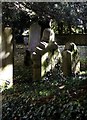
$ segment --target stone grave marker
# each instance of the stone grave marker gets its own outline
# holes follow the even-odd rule
[[[25,66],[30,66],[32,63],[31,54],[35,51],[36,45],[37,47],[40,41],[40,39],[41,35],[40,37],[41,33],[41,28],[39,24],[37,23],[39,22],[35,22],[30,26],[29,35],[29,40],[26,46],[25,52],[24,61]]]
[[[61,57],[58,47],[55,41],[55,35],[53,31],[54,30],[49,29],[51,28],[46,28],[43,32],[42,38],[40,42],[37,47],[36,47],[34,52],[33,53],[32,57],[34,65],[33,63],[33,79],[39,80],[40,78],[41,80],[41,76],[42,78],[45,74],[47,72],[54,68],[54,67],[58,61]],[[35,67],[36,66],[38,67]]]
[[[12,29],[10,27],[6,27],[6,29],[5,27],[3,32],[2,30],[2,50],[0,54],[1,54],[2,60],[2,69],[0,71],[0,78],[3,82],[8,81],[9,82],[9,86],[10,88],[13,84],[13,46],[12,37],[13,39],[12,33]]]
[[[41,28],[39,24],[37,23],[39,22],[37,22],[33,23],[30,27],[29,41],[29,51],[31,52],[35,51],[36,45],[37,47],[40,41],[41,33]]]
[[[53,70],[56,64],[60,61],[61,61],[61,54],[57,44],[55,41],[55,35],[53,30],[48,28],[46,28],[43,33],[42,39],[43,43],[44,41],[48,43],[48,45],[45,49],[45,53],[42,55],[41,60],[41,66],[42,64],[41,69],[41,75],[42,77],[48,72],[51,70]]]
[[[62,52],[62,67],[63,73],[65,76],[69,76],[73,74],[76,74],[80,72],[80,64],[79,53],[77,47],[74,43],[67,42],[63,51]]]
[[[41,79],[38,77],[42,75],[39,74],[41,74],[40,69],[40,65],[41,67],[40,62],[40,56],[37,57],[33,59],[33,62],[32,59],[32,55],[36,48],[40,42],[41,34],[41,27],[38,23],[38,21],[34,23],[30,26],[29,35],[29,40],[27,52],[28,56],[26,54],[25,58],[25,62],[24,60],[25,64],[30,65],[33,63],[32,68],[33,66],[33,78],[34,80]]]

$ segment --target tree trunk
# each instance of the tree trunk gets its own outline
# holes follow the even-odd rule
[[[71,34],[72,32],[71,28],[71,24],[69,22],[68,25],[68,33]]]
[[[59,22],[58,25],[58,30],[59,34],[63,34],[63,22]]]

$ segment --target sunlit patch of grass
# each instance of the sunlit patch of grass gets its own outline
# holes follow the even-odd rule
[[[80,75],[87,75],[87,70],[86,71],[82,71],[81,70]]]

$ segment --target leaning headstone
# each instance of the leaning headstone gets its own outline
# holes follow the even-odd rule
[[[41,60],[41,66],[42,64],[41,69],[41,75],[42,77],[48,72],[51,70],[53,70],[56,64],[61,61],[61,54],[57,44],[55,41],[55,34],[53,30],[49,28],[46,28],[43,32],[42,40],[43,42],[47,42],[48,44],[48,45],[45,49],[44,51],[46,52],[42,55]]]
[[[9,85],[10,88],[13,84],[13,46],[12,37],[13,39],[12,33],[12,29],[10,27],[6,27],[6,29],[5,27],[3,32],[2,30],[2,50],[1,55],[2,53],[2,71],[0,73],[0,79],[1,79],[6,82],[7,81]]]
[[[42,38],[40,42],[36,48],[35,47],[35,52],[34,50],[32,57],[33,55],[33,63],[34,63],[33,65],[34,69],[33,67],[34,72],[32,73],[34,73],[33,75],[33,79],[37,79],[36,78],[34,74],[36,74],[37,72],[35,73],[35,68],[36,70],[37,71],[38,71],[38,78],[39,80],[42,76],[43,78],[46,73],[47,72],[54,68],[54,67],[57,63],[60,58],[61,58],[60,51],[59,51],[57,43],[53,40],[55,40],[55,35],[53,31],[54,30],[49,29],[51,28],[46,28],[43,32]],[[37,64],[38,66],[37,68],[36,66],[36,69],[34,64]]]
[[[67,44],[66,42],[65,48],[62,53],[62,67],[63,73],[65,76],[69,76],[73,74],[76,74],[80,72],[80,64],[79,53],[76,45],[73,43],[68,42]]]

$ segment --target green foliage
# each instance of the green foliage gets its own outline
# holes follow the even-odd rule
[[[23,50],[23,46],[18,45],[17,48],[16,54],[14,61],[14,74],[15,82],[13,88],[3,91],[3,97],[2,110],[3,120],[5,120],[9,118],[9,120],[14,120],[14,119],[18,120],[22,119],[29,120],[86,120],[87,118],[87,76],[78,75],[65,78],[62,74],[61,68],[60,65],[56,65],[56,66],[54,70],[47,73],[43,80],[39,81],[32,81],[30,77],[31,75],[31,69],[28,69],[32,66],[29,66],[29,68],[23,66],[23,56],[24,52]],[[20,47],[21,49],[21,51],[17,49]]]
[[[87,71],[87,57],[85,58],[80,58],[81,64],[81,71],[85,71],[83,70]]]
[[[2,9],[3,17],[2,15],[3,21],[3,25],[9,25],[17,28],[19,27],[20,29],[22,25],[22,29],[23,28],[29,27],[32,22],[35,21],[35,17],[37,17],[41,20],[48,18],[52,18],[54,21],[52,27],[54,30],[54,31],[58,33],[58,23],[64,22],[63,23],[63,32],[61,33],[78,33],[82,34],[83,33],[87,33],[86,25],[87,17],[87,3],[85,2],[80,3],[70,2],[63,3],[59,2],[27,2],[12,2],[14,3],[7,2],[9,3],[3,2],[2,5]],[[57,21],[57,25],[56,23]],[[67,31],[66,29],[67,27]],[[12,13],[14,14],[11,14]]]
[[[51,28],[53,29],[56,34],[58,34],[58,26],[56,21],[54,20],[53,20]]]
[[[63,120],[67,119],[68,120],[73,120],[85,119],[87,118],[86,113],[87,110],[86,105],[87,94],[85,92],[84,96],[82,92],[81,94],[81,90],[83,78],[81,78],[75,77],[77,78],[71,77],[73,78],[61,79],[62,80],[58,79],[57,80],[51,79],[40,81],[33,82],[29,85],[25,83],[17,84],[14,85],[14,88],[7,91],[4,91],[3,96],[4,94],[3,105],[3,119],[6,119],[8,116],[10,120],[15,118],[18,119],[27,119],[34,120],[38,119],[42,120],[49,119],[57,120],[55,119]],[[61,84],[62,85],[66,86],[62,89],[60,89]],[[86,77],[84,80],[85,83],[87,81]]]

